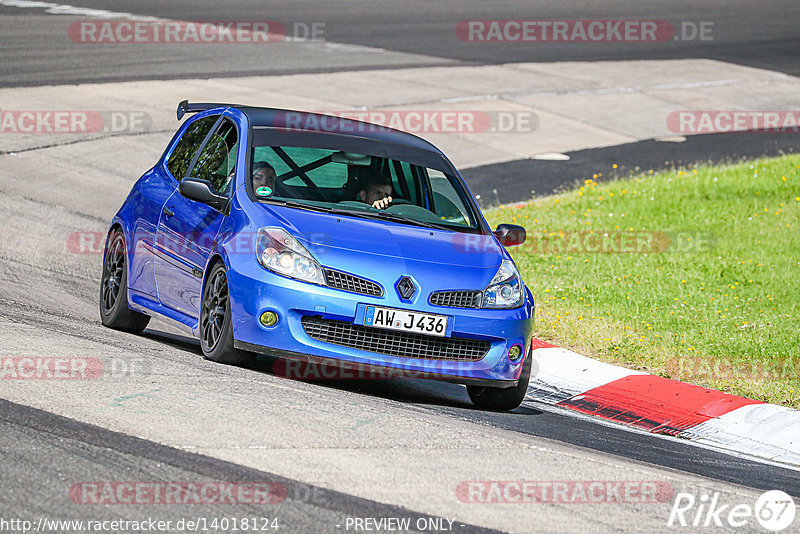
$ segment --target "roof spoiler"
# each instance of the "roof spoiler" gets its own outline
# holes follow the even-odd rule
[[[178,104],[177,111],[177,120],[180,121],[186,113],[194,113],[220,107],[230,107],[230,104],[216,103],[190,103],[187,99]]]

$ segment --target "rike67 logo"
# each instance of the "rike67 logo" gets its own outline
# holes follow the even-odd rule
[[[781,531],[792,525],[796,512],[796,506],[791,496],[781,490],[773,490],[763,493],[752,506],[746,503],[722,503],[718,491],[711,495],[703,494],[698,498],[692,493],[677,493],[667,524],[671,527],[675,526],[701,528],[754,526],[754,518],[761,527],[771,531]]]

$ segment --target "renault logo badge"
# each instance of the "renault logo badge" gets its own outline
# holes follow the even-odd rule
[[[401,298],[405,300],[410,300],[417,290],[416,286],[411,278],[407,276],[403,276],[396,284],[396,288]]]

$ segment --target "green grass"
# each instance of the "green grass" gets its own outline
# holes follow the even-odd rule
[[[536,336],[608,362],[752,398],[800,408],[800,155],[728,165],[691,167],[600,184],[590,179],[579,190],[486,211],[491,224],[506,222],[521,224],[528,229],[528,243],[510,250],[537,302]],[[625,236],[627,252],[595,252],[587,248],[600,240],[611,248]]]

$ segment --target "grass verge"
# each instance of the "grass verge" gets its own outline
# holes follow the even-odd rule
[[[510,250],[537,302],[536,336],[607,362],[756,399],[800,408],[800,155],[726,165],[690,167],[598,184],[594,177],[577,190],[516,205],[487,210],[486,217],[493,226],[502,222],[521,224],[528,229],[528,241]]]

